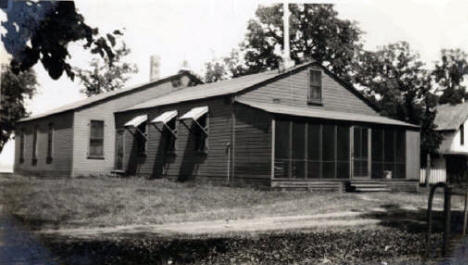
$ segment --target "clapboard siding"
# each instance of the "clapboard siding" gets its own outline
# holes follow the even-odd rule
[[[264,112],[240,105],[235,105],[235,115],[236,119],[235,124],[235,174],[234,178],[239,179],[251,179],[260,178],[269,180],[271,175],[271,116]]]
[[[167,94],[174,90],[172,83],[170,80],[156,86],[150,87],[127,94],[124,96],[110,99],[95,105],[91,106],[75,111],[74,127],[75,129],[74,135],[73,164],[73,170],[72,175],[76,176],[81,175],[104,174],[108,174],[114,169],[115,153],[115,144],[116,126],[114,116],[114,112],[118,111],[158,96]],[[91,120],[100,120],[104,121],[104,159],[92,159],[88,158],[89,147],[90,123]],[[186,75],[181,78],[182,84],[178,89],[185,87],[189,84],[190,80]]]
[[[203,106],[209,106],[208,120],[209,126],[209,135],[207,139],[208,150],[206,154],[202,154],[194,150],[194,143],[192,134],[189,131],[181,122],[177,122],[178,133],[178,137],[176,141],[176,150],[175,155],[166,155],[163,150],[163,144],[161,140],[161,133],[152,125],[148,126],[148,139],[146,153],[146,157],[138,157],[135,153],[136,148],[133,136],[127,129],[125,133],[125,146],[124,165],[129,174],[144,175],[155,177],[188,178],[192,178],[196,176],[211,176],[219,178],[226,178],[228,166],[227,161],[228,156],[226,150],[227,143],[231,142],[232,110],[232,104],[224,98],[220,97],[215,99],[204,100],[165,106],[127,113],[116,113],[116,118],[117,126],[123,127],[124,123],[133,117],[140,114],[147,114],[150,121],[165,111],[173,110],[177,110],[180,116],[184,114],[194,107]]]
[[[412,179],[416,180],[419,179],[420,172],[420,134],[419,130],[407,130],[406,133],[406,179]]]
[[[72,128],[73,122],[73,112],[67,112],[36,120],[19,123],[16,132],[14,172],[20,174],[46,176],[70,176],[72,159],[72,144],[73,132]],[[52,160],[47,164],[48,133],[49,123],[53,124]],[[36,165],[32,165],[33,139],[34,127],[38,125],[37,144],[37,161]],[[24,161],[20,163],[20,137],[22,129],[24,132]]]
[[[378,115],[378,113],[367,104],[324,72],[322,74],[322,97],[323,101],[321,106],[308,104],[307,101],[309,85],[309,73],[310,67],[299,72],[293,73],[286,77],[252,90],[248,90],[239,96],[240,99],[252,100],[261,102],[272,103],[274,99],[279,99],[279,103],[289,105],[302,107],[306,106],[310,108],[318,108],[331,111],[336,111],[354,113],[358,113],[370,115]],[[316,66],[310,66],[315,69],[321,69]]]

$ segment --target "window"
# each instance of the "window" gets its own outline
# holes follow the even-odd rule
[[[34,128],[33,134],[33,138],[32,155],[32,164],[35,165],[37,164],[37,138],[38,128],[37,124]]]
[[[174,118],[167,122],[167,123],[163,130],[162,134],[164,138],[165,148],[165,152],[168,153],[174,153],[176,149],[175,146],[176,141],[176,137],[175,133],[177,132],[176,127],[176,119]]]
[[[20,134],[20,155],[19,162],[22,163],[24,162],[24,129],[21,129]]]
[[[136,143],[137,147],[137,151],[138,155],[145,155],[146,153],[146,146],[147,140],[146,135],[147,124],[148,123],[144,122],[137,126],[137,131],[135,135]]]
[[[460,145],[462,145],[463,147],[464,143],[464,125],[463,123],[460,127]]]
[[[96,120],[92,120],[90,124],[90,132],[89,153],[89,157],[92,158],[103,158],[104,154],[103,152],[104,134],[104,121]]]
[[[207,115],[203,115],[197,120],[198,124],[193,124],[194,146],[194,150],[196,151],[205,152],[207,149],[207,137],[206,130],[208,129],[207,122]]]
[[[48,137],[47,150],[47,154],[46,163],[51,163],[52,161],[53,139],[54,128],[53,123],[49,123],[48,130]]]
[[[310,76],[309,80],[310,84],[309,83],[308,103],[322,103],[322,79],[321,81],[322,72],[319,70],[310,70],[309,74]]]

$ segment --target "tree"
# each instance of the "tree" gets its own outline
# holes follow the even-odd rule
[[[5,144],[10,138],[16,126],[16,122],[20,119],[28,115],[24,106],[24,100],[27,98],[31,98],[35,92],[37,83],[35,73],[31,70],[24,71],[19,74],[14,74],[9,66],[2,66],[1,73],[1,82],[0,121],[0,152],[1,152]]]
[[[90,96],[122,88],[124,87],[125,83],[129,78],[129,75],[137,72],[137,68],[135,64],[130,64],[121,60],[130,53],[130,49],[126,47],[125,43],[121,40],[119,47],[115,46],[114,61],[111,65],[108,57],[101,58],[99,57],[92,59],[90,63],[90,70],[75,68],[74,69],[80,81],[84,86],[84,88],[81,92],[87,94],[85,95]]]
[[[90,49],[91,53],[100,55],[107,58],[109,63],[113,63],[114,54],[113,47],[115,43],[115,35],[121,35],[121,32],[117,30],[104,36],[99,36],[97,28],[93,28],[86,24],[82,15],[76,11],[74,1],[13,1],[13,6],[9,11],[5,11],[8,19],[0,24],[4,27],[6,33],[1,36],[2,41],[7,52],[13,56],[11,63],[11,68],[12,72],[17,73],[28,70],[40,60],[50,77],[57,80],[64,72],[73,80],[74,74],[72,67],[68,62],[70,55],[67,49],[69,43],[84,40],[84,49]]]
[[[434,153],[438,148],[442,139],[440,134],[435,129],[434,120],[436,113],[437,97],[431,92],[433,91],[430,72],[425,69],[422,61],[420,61],[418,54],[411,50],[409,44],[405,42],[400,42],[384,46],[375,52],[363,51],[360,53],[358,62],[354,65],[355,69],[354,81],[363,88],[363,94],[373,102],[380,110],[383,115],[421,126],[421,144],[422,162],[424,163],[426,155]]]
[[[350,80],[351,63],[357,51],[361,49],[360,37],[361,32],[355,23],[348,20],[337,18],[338,13],[334,10],[332,5],[324,4],[289,4],[291,13],[290,20],[290,36],[291,58],[297,63],[310,59],[316,60],[340,77],[346,80]],[[277,68],[281,58],[281,51],[283,47],[283,9],[282,3],[271,6],[260,6],[256,12],[256,17],[248,22],[247,33],[237,52],[242,60],[242,67],[237,67],[234,72],[228,67],[224,67],[228,74],[234,77],[257,72],[267,69]],[[229,56],[224,59],[228,61],[234,57]],[[214,70],[207,67],[207,72]]]
[[[468,99],[468,95],[466,88],[463,84],[464,78],[468,73],[468,55],[463,51],[459,49],[443,49],[441,52],[441,61],[436,64],[432,74],[438,87],[438,91],[441,92],[439,103],[443,104],[447,103],[452,104],[457,104],[463,102],[464,99]]]

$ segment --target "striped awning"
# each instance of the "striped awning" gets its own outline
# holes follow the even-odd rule
[[[137,127],[143,123],[147,121],[147,115],[140,115],[133,118],[124,125],[126,127]]]
[[[166,124],[176,117],[177,117],[178,113],[178,111],[177,110],[173,110],[171,111],[167,111],[161,114],[152,120],[151,123],[161,123]]]
[[[200,107],[197,107],[193,108],[188,112],[183,115],[180,119],[181,120],[191,119],[195,121],[197,120],[208,112],[208,106],[204,106]]]

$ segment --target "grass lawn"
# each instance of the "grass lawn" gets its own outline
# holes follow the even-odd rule
[[[192,221],[245,219],[261,217],[317,214],[348,211],[364,211],[382,207],[425,208],[427,203],[427,195],[407,193],[368,193],[364,194],[303,192],[297,191],[264,191],[252,189],[214,186],[206,183],[178,183],[162,179],[156,180],[148,180],[140,178],[113,178],[107,177],[71,179],[52,179],[13,176],[0,179],[1,203],[14,215],[28,222],[55,226],[60,228],[81,227],[98,227],[103,226],[157,224]],[[436,197],[435,206],[441,206],[442,201]]]
[[[108,178],[53,179],[13,176],[0,178],[0,204],[9,212],[30,224],[39,224],[51,228],[86,230],[92,231],[97,227],[115,227],[121,225],[163,224],[196,221],[250,219],[267,217],[312,215],[329,213],[330,219],[339,218],[347,222],[366,218],[381,220],[377,225],[349,228],[327,228],[309,231],[291,230],[275,233],[258,233],[252,236],[226,235],[216,238],[184,238],[152,237],[141,234],[131,238],[119,237],[114,238],[96,237],[87,241],[53,235],[45,241],[54,254],[66,260],[65,264],[76,264],[67,259],[89,253],[86,259],[95,260],[94,264],[160,264],[154,260],[162,258],[175,260],[177,264],[321,264],[328,258],[332,264],[382,264],[381,261],[389,261],[393,264],[421,264],[424,251],[425,211],[427,204],[427,193],[325,193],[290,191],[286,192],[215,186],[205,183],[178,183],[166,180],[148,180],[140,178]],[[441,242],[441,212],[436,215],[434,242]],[[436,194],[434,205],[436,209],[442,207],[442,194]],[[345,213],[360,212],[358,216],[347,219],[346,215],[334,217],[336,213]],[[453,198],[452,205],[457,208],[463,205],[461,198]],[[460,223],[461,211],[451,220],[455,223]]]

